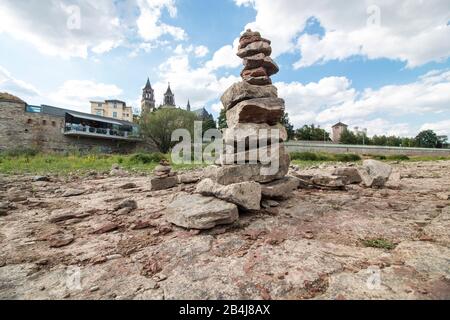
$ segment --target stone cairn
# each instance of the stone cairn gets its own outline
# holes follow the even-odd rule
[[[176,186],[178,182],[178,177],[177,179],[176,172],[171,171],[170,163],[165,159],[160,161],[160,164],[154,169],[154,173],[155,177],[151,179],[150,183],[151,185],[151,190],[155,191],[168,189]]]
[[[270,41],[261,37],[260,33],[248,30],[241,36],[237,55],[242,58],[244,67],[241,73],[243,81],[233,84],[223,95],[221,100],[225,109],[228,127],[223,133],[224,152],[218,159],[215,166],[205,168],[204,179],[197,185],[196,194],[190,195],[183,195],[175,199],[167,209],[166,219],[170,222],[186,228],[205,229],[221,224],[231,223],[238,219],[237,209],[246,210],[260,210],[262,200],[287,199],[298,186],[298,178],[286,177],[289,169],[290,159],[282,143],[287,139],[287,131],[280,122],[284,114],[285,104],[283,99],[278,98],[277,88],[273,85],[270,77],[279,71],[279,67],[270,57],[272,50]]]

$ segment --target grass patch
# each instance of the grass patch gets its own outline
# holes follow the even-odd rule
[[[390,241],[389,240],[380,238],[381,239],[361,239],[362,244],[366,247],[370,247],[375,248],[390,250],[394,249],[396,246],[397,245]]]
[[[347,162],[351,162],[360,161],[361,157],[356,154],[334,154],[324,153],[304,152],[290,152],[291,160],[302,161],[315,161],[324,162],[328,161]]]
[[[91,171],[102,172],[109,172],[113,164],[118,164],[125,169],[132,172],[144,172],[148,173],[152,172],[162,159],[170,159],[170,155],[166,155],[159,153],[141,153],[129,155],[114,155],[96,154],[82,155],[74,154],[70,155],[52,154],[45,154],[27,155],[21,154],[17,156],[3,153],[0,156],[0,173],[9,174],[33,174],[37,175],[54,174],[58,174],[63,175],[71,173],[83,174]],[[173,170],[182,170],[191,169],[204,166],[203,164],[172,164]]]

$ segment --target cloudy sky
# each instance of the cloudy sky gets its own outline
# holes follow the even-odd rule
[[[280,73],[273,77],[280,96],[286,100],[287,111],[296,127],[313,122],[327,128],[340,120],[354,127],[368,128],[369,134],[393,134],[412,137],[421,129],[432,129],[441,134],[450,134],[450,0],[348,0],[344,1],[328,0],[96,0],[0,0],[0,89],[17,95],[31,104],[48,104],[89,112],[89,100],[119,98],[138,108],[142,88],[149,76],[156,93],[156,102],[160,101],[169,81],[176,96],[177,105],[184,107],[189,99],[193,108],[205,107],[216,115],[221,107],[218,100],[225,89],[239,78],[241,62],[235,55],[238,37],[247,27],[257,30],[272,41],[273,56],[280,66]]]

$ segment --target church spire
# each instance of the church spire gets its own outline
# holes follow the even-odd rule
[[[152,89],[151,84],[149,78],[147,78],[147,82],[145,88],[146,89]]]
[[[186,109],[187,111],[191,111],[191,108],[190,101],[188,98],[187,108]]]
[[[166,93],[164,95],[164,106],[176,107],[175,106],[175,98],[170,87],[170,83],[169,81],[168,86]]]
[[[151,86],[149,78],[148,78],[145,86],[143,89],[141,104],[141,115],[151,112],[155,110],[155,106],[154,91]]]

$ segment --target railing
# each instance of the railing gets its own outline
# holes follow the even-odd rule
[[[116,137],[128,138],[132,138],[132,134],[127,131],[115,130],[114,129],[98,128],[76,124],[68,124],[66,123],[64,130],[65,133],[82,133],[93,134],[109,136]]]

